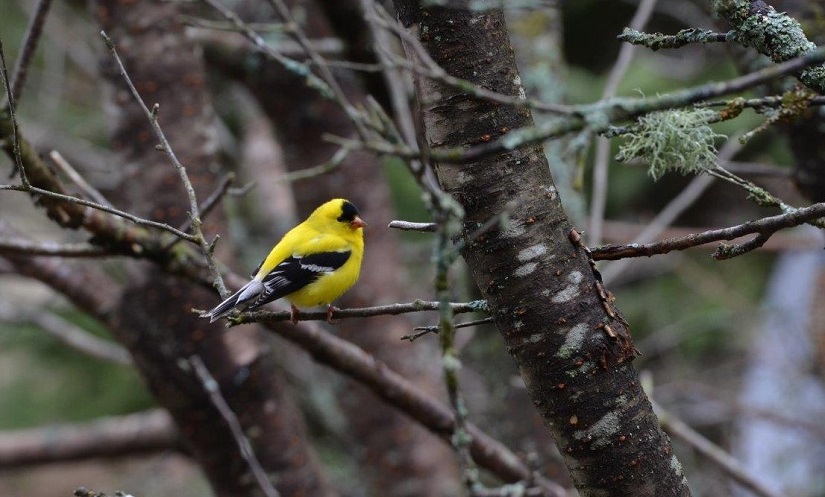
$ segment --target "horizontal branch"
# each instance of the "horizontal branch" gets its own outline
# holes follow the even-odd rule
[[[409,303],[400,303],[362,308],[338,309],[334,310],[332,317],[338,319],[371,317],[385,315],[395,315],[425,311],[439,311],[440,302],[417,300]],[[231,324],[235,325],[258,322],[276,322],[289,321],[292,317],[291,311],[256,311],[242,313],[237,317],[230,318]],[[464,303],[449,303],[453,313],[487,312],[486,300],[477,300]],[[295,316],[300,321],[324,321],[328,319],[327,310],[321,311],[299,311]]]
[[[0,255],[48,256],[73,257],[102,257],[115,255],[103,247],[91,245],[86,243],[35,242],[27,239],[11,238],[0,238]]]
[[[609,245],[592,248],[591,253],[594,260],[615,260],[636,257],[649,256],[668,253],[674,250],[682,250],[704,244],[719,241],[729,241],[747,235],[754,234],[758,235],[752,240],[739,245],[721,245],[713,255],[717,259],[725,259],[737,256],[759,247],[773,234],[781,229],[797,226],[825,216],[825,203],[818,203],[805,208],[798,209],[788,213],[764,218],[725,228],[707,231],[682,237],[663,240],[647,244]],[[755,244],[753,240],[757,240],[761,243]]]
[[[430,222],[413,222],[398,220],[393,220],[388,224],[388,228],[406,231],[433,232],[437,232],[437,224]]]
[[[118,456],[132,456],[138,453],[180,449],[179,435],[171,418],[165,410],[156,409],[139,413],[105,418],[85,423],[57,425],[23,430],[0,432],[0,470],[24,466],[85,459],[90,458],[102,458]]]
[[[642,45],[654,51],[661,49],[673,49],[682,47],[689,44],[698,43],[704,44],[730,41],[733,37],[735,32],[720,33],[698,28],[692,28],[680,30],[674,35],[667,35],[660,33],[644,33],[634,29],[626,28],[618,37],[618,39],[635,45]]]
[[[20,323],[30,323],[40,328],[68,346],[91,357],[123,365],[132,365],[131,356],[127,349],[115,342],[98,337],[74,324],[46,310],[28,311],[19,312],[19,309],[4,303],[0,303],[0,321]]]
[[[54,192],[33,186],[19,185],[0,185],[0,190],[17,191],[50,198],[94,209],[126,219],[136,224],[156,228],[162,230],[167,231],[180,238],[197,244],[197,239],[191,235],[183,232],[167,224],[153,221],[139,217],[127,212],[102,204],[77,197]]]

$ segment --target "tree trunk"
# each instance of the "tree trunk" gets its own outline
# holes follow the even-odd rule
[[[556,441],[581,495],[641,496],[690,495],[687,483],[667,437],[661,430],[631,362],[636,353],[625,322],[573,234],[554,184],[541,146],[529,146],[459,164],[435,164],[441,186],[458,200],[465,210],[463,254],[527,386],[529,395]],[[416,0],[394,0],[402,25],[418,38],[433,59],[454,76],[513,97],[523,92],[501,9],[473,10],[464,2],[452,1],[449,7],[422,7]],[[431,147],[471,147],[533,123],[530,111],[484,101],[430,79],[419,76],[416,83],[427,144]],[[488,220],[506,213],[509,219],[474,239],[466,238]],[[407,56],[417,63],[415,52],[408,47]]]

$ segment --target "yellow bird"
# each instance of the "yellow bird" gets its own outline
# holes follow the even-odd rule
[[[285,234],[255,271],[252,280],[213,309],[201,315],[213,322],[235,310],[251,310],[283,297],[291,303],[293,323],[297,323],[297,306],[308,307],[327,305],[327,319],[330,323],[335,308],[330,304],[353,286],[359,277],[364,251],[363,228],[367,225],[360,217],[357,207],[346,199],[332,199],[318,207],[307,219]]]

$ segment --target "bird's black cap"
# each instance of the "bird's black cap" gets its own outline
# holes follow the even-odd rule
[[[342,205],[342,212],[341,216],[336,219],[339,221],[346,222],[350,222],[354,221],[356,217],[360,216],[358,209],[354,204],[350,202],[345,200]]]

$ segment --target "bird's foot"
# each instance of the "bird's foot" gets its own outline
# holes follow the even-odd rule
[[[330,304],[329,304],[327,308],[327,313],[326,311],[327,319],[327,323],[332,324],[336,324],[340,321],[338,320],[334,320],[333,317],[333,313],[337,311],[340,311],[340,309]]]
[[[298,321],[298,316],[299,310],[295,305],[291,305],[291,318],[290,318],[293,325],[297,325]]]

